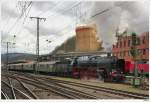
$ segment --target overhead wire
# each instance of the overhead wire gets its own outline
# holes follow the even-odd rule
[[[24,25],[29,14],[29,13],[31,10],[33,4],[31,0],[31,4],[30,7],[27,12],[27,13],[24,18],[22,23],[21,24],[20,29],[19,29],[17,33],[16,31],[16,34],[20,33],[23,25]]]
[[[46,13],[47,11],[48,13],[48,10],[52,11],[53,10],[57,8],[58,6],[62,5],[62,2],[59,1],[55,3],[58,5],[55,5],[55,7],[51,7],[46,10],[45,12],[41,12],[41,13],[37,15],[37,17]],[[59,2],[60,2],[61,3],[59,3]],[[51,9],[52,10],[50,10],[50,9]],[[58,3],[58,4],[57,4],[57,3]]]
[[[24,15],[24,18],[21,19],[24,21],[21,23],[21,25],[20,25],[20,29],[19,28],[17,33],[17,29],[15,33],[16,35],[20,33],[23,25],[23,26],[26,20],[27,16],[28,16],[33,4],[32,3],[32,1],[29,4],[31,5],[28,5],[28,7],[27,7],[28,9],[26,9],[26,12],[24,12],[25,15]],[[29,7],[29,8],[28,8]],[[26,13],[27,12],[27,13]]]
[[[74,5],[70,7],[70,8],[63,11],[62,14],[69,10],[70,10],[80,5],[81,3],[81,1],[75,4],[72,4]],[[57,32],[59,32],[65,29],[66,28],[70,27],[70,24],[68,25],[62,29]],[[38,16],[45,13],[44,11],[44,13],[40,13]],[[50,14],[47,18],[51,17],[52,15],[50,17]],[[61,3],[60,2],[60,4],[61,4]],[[55,7],[56,9],[56,6]],[[46,12],[47,12],[47,11],[46,10]]]
[[[65,10],[61,13],[65,13],[64,12],[72,9],[80,5],[81,3],[81,1],[77,3],[70,8],[66,10]],[[56,33],[58,33],[71,26],[73,26],[69,24],[69,25],[66,26],[62,29],[57,31]],[[49,17],[50,17],[50,16],[49,15]],[[48,18],[48,17],[47,16],[47,18]]]
[[[19,21],[25,13],[26,9],[27,8],[22,7],[22,11],[21,15],[17,18],[16,19],[14,23],[7,32],[10,33],[12,30],[16,25],[17,23],[18,25]],[[28,8],[31,4],[32,0],[27,7]],[[21,3],[20,5],[22,6]]]
[[[110,8],[108,8],[95,14],[90,17],[90,18],[94,18],[95,17],[108,11],[112,9],[112,7]],[[69,25],[65,27],[57,32],[57,33],[62,31],[71,26],[72,25]],[[82,15],[80,11],[80,14],[79,19],[82,18],[83,15]],[[54,39],[57,40],[59,38]],[[62,36],[64,35],[63,33]],[[70,32],[71,32],[71,31],[70,30]],[[59,35],[59,37],[60,37],[60,36]]]
[[[82,3],[80,2],[79,2],[74,5],[70,7],[72,8],[67,9],[62,12],[63,13],[78,6]],[[69,25],[66,26],[62,29],[57,32],[58,33],[64,31],[65,29],[71,27],[69,26],[73,26],[69,24]],[[61,36],[64,36],[66,34],[62,34]],[[55,39],[53,41],[57,39],[59,39],[55,37]],[[60,34],[59,36],[60,38]],[[47,18],[48,18],[48,17],[47,16]],[[70,30],[70,32],[71,32],[71,31]]]
[[[81,2],[81,1],[77,3],[71,7],[67,9],[60,13],[62,14],[78,6]],[[53,17],[57,16],[54,14],[52,14],[47,17],[46,18],[52,17],[53,15]],[[55,16],[54,16],[54,15],[55,15]]]
[[[68,33],[72,32],[72,30],[74,27],[71,26],[73,26],[74,24],[73,22],[73,25],[71,24],[70,24],[66,26],[62,29],[57,32],[56,33],[56,34],[65,30],[66,29],[72,27],[67,33],[70,32]],[[66,10],[64,10],[64,11],[63,14],[64,12],[79,6],[81,5],[81,2],[78,3],[74,5],[70,8]],[[51,41],[58,40],[59,40],[59,39],[61,35],[62,38],[66,33],[66,32],[60,35],[59,36],[59,37],[55,37],[55,39]],[[79,17],[85,16],[83,15]],[[76,19],[75,17],[74,19]],[[81,13],[81,12],[80,11],[80,13]]]

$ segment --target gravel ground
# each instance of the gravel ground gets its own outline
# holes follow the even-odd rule
[[[139,88],[136,88],[130,85],[124,84],[112,83],[104,82],[97,80],[82,80],[76,79],[66,78],[58,77],[48,76],[51,78],[63,80],[68,81],[77,82],[90,85],[100,86],[110,88],[121,90],[132,92],[144,94],[148,94],[147,95],[149,94],[149,90],[143,90]]]
[[[99,99],[128,99],[128,97],[121,96],[108,93],[100,91],[96,91],[94,90],[81,87],[73,86],[72,85],[60,84],[71,88],[77,89],[75,90],[83,91],[84,92],[95,96]]]
[[[36,94],[39,98],[40,99],[66,99],[63,97],[53,93],[48,90],[41,89],[34,86],[33,85],[25,84],[26,86],[30,88],[30,90]]]

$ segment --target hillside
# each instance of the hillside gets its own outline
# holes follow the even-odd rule
[[[8,55],[9,57],[9,62],[13,62],[23,60],[34,60],[35,56],[36,55],[25,53],[9,53]],[[7,54],[1,54],[1,61],[2,63],[6,63],[7,55]]]
[[[74,36],[70,38],[65,42],[61,44],[61,45],[56,47],[55,49],[52,53],[52,54],[59,53],[70,52],[74,52],[76,47],[76,37]],[[98,49],[99,51],[105,48],[102,47]]]
[[[71,52],[75,51],[75,49],[76,43],[75,45],[76,41],[76,40],[75,36],[74,36],[70,38],[65,42],[61,44],[61,45],[56,47],[54,51],[52,52],[53,54],[56,53]]]

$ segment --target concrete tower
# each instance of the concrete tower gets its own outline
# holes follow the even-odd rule
[[[86,52],[97,51],[101,46],[101,44],[98,40],[97,35],[96,37],[97,32],[96,29],[96,25],[92,25],[90,26],[80,26],[76,28],[76,51],[81,52]]]

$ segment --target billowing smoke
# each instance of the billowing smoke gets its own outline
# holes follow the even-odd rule
[[[120,20],[120,27],[124,25],[126,25],[126,26],[130,32],[132,31],[137,33],[138,35],[144,32],[150,31],[149,30],[149,11],[148,7],[149,1],[147,0],[146,1],[140,2],[132,2],[134,1],[130,2],[116,3],[115,2],[115,6],[117,6],[121,8],[122,10],[122,16],[121,16],[122,18]]]
[[[103,46],[107,51],[111,49],[113,43],[115,43],[116,39],[115,35],[116,33],[116,29],[118,28],[120,33],[124,32],[127,28],[128,32],[135,32],[138,34],[142,34],[140,33],[147,32],[149,29],[149,18],[148,5],[148,1],[144,2],[130,2],[124,1],[126,2],[95,2],[94,6],[93,4],[92,12],[90,16],[92,17],[90,22],[96,23],[97,27],[97,29],[99,37],[103,42]],[[104,12],[98,15],[94,16],[93,15],[97,14],[101,11],[105,11]]]

